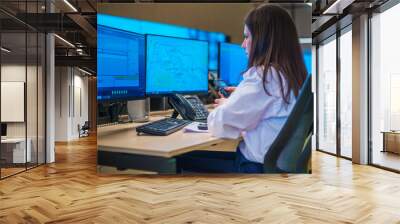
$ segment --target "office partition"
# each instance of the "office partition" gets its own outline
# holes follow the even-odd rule
[[[45,75],[45,62],[46,58],[45,47],[45,34],[33,27],[27,26],[22,23],[17,23],[11,28],[4,24],[0,24],[0,45],[1,49],[0,60],[0,89],[2,102],[0,106],[1,115],[0,120],[3,128],[0,149],[0,179],[16,174],[45,163],[45,116],[45,94],[46,90]],[[26,13],[37,13],[44,1],[30,2],[28,7],[27,2],[20,2],[19,5]],[[6,18],[10,21],[14,21],[14,18],[1,12],[0,17]]]
[[[318,127],[318,142],[317,149],[331,153],[336,155],[337,145],[337,127],[336,118],[337,114],[336,110],[337,92],[336,86],[337,80],[336,55],[336,34],[319,45],[318,52],[318,87],[317,85],[318,97],[317,107],[318,121],[317,123]]]
[[[400,155],[395,151],[389,149],[393,147],[400,148],[400,141],[397,140],[400,135],[400,105],[399,101],[400,89],[400,65],[398,57],[400,50],[400,43],[399,45],[400,34],[396,28],[400,19],[400,4],[389,6],[384,5],[374,13],[370,20],[371,24],[371,63],[370,86],[370,108],[369,112],[370,128],[370,163],[375,165],[393,170],[400,171]]]

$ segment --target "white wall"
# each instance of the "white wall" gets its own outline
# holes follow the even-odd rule
[[[41,65],[39,67],[28,65],[15,63],[11,64],[3,64],[1,67],[1,82],[24,82],[26,85],[26,105],[22,109],[23,114],[26,109],[27,120],[23,122],[7,122],[7,137],[12,138],[24,138],[25,134],[30,140],[31,146],[30,144],[32,158],[32,162],[35,162],[38,157],[40,163],[44,163],[44,154],[45,146],[44,137],[45,133],[44,128],[45,124],[44,115],[44,83],[42,69]],[[10,110],[10,108],[1,108],[1,110]],[[6,95],[1,97],[7,97]],[[37,153],[40,155],[37,157]]]
[[[68,67],[56,67],[56,77],[55,108],[55,123],[56,127],[55,138],[56,141],[70,141],[79,137],[78,129],[78,125],[83,125],[88,119],[88,78],[76,68]]]
[[[69,114],[69,98],[68,94],[69,90],[68,90],[70,82],[69,71],[67,67],[56,67],[55,70],[55,141],[67,141],[68,139],[69,126],[68,122]]]
[[[88,104],[89,106],[88,99],[88,78],[86,77],[81,76],[81,74],[78,70],[74,70],[75,75],[74,76],[74,80],[73,84],[74,86],[74,90],[72,98],[74,102],[70,103],[73,105],[72,112],[72,116],[71,125],[72,129],[71,132],[72,138],[77,138],[79,137],[78,128],[77,129],[78,124],[83,125],[85,121],[88,121]],[[79,72],[78,74],[77,76],[77,72]]]
[[[25,82],[25,64],[23,65],[14,64],[11,64],[7,65],[2,65],[1,68],[1,77],[2,81],[20,81]],[[32,67],[28,67],[28,71],[30,69],[32,69]]]
[[[8,65],[2,65],[1,68],[1,81],[16,81],[25,82],[25,78],[26,70],[25,64],[23,65],[14,64],[10,64]],[[25,137],[25,123],[23,122],[10,122],[12,123],[7,123],[7,136],[10,137]],[[5,110],[8,108],[1,108],[1,110]],[[33,69],[30,67],[28,67],[28,70]]]
[[[27,114],[28,122],[34,122],[34,124],[28,125],[28,129],[34,125],[36,125],[36,122],[37,117],[36,113],[32,113],[32,109],[36,112],[37,99],[36,98],[36,81],[31,78],[32,73],[36,75],[36,66],[29,66],[25,67],[25,65],[13,64],[6,64],[1,66],[1,81],[11,81],[26,82],[25,78],[26,74],[26,70],[27,68],[29,82],[28,83],[29,85],[27,89],[27,106],[31,108],[27,111],[30,112]],[[25,137],[25,122],[12,122],[8,124],[8,136],[13,137]],[[6,110],[8,108],[2,108],[2,110]],[[34,128],[36,131],[36,126]]]

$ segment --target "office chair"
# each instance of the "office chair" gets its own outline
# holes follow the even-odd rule
[[[264,173],[309,173],[310,169],[309,165],[311,156],[311,140],[313,125],[313,96],[311,90],[311,76],[308,76],[301,90],[300,94],[294,107],[282,129],[264,157]]]
[[[85,137],[89,136],[89,132],[90,128],[89,121],[85,121],[84,125],[80,127],[80,125],[78,125],[79,134],[79,138],[81,137]]]

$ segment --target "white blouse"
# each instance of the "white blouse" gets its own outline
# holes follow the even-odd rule
[[[279,75],[275,69],[270,68],[267,75],[265,85],[269,95],[264,91],[262,77],[262,68],[253,67],[243,74],[244,78],[226,101],[211,112],[208,117],[208,128],[211,134],[215,137],[237,139],[242,135],[243,141],[239,144],[239,148],[245,158],[253,162],[264,163],[264,157],[273,142],[286,121],[296,101],[293,91],[290,94],[289,104],[285,104],[282,94],[279,79]],[[281,75],[284,89],[288,88],[285,79],[282,75]]]

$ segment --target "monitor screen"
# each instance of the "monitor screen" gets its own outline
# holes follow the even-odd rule
[[[220,43],[219,68],[219,75],[220,79],[224,80],[228,85],[233,86],[237,86],[243,78],[242,73],[246,71],[248,63],[248,58],[246,54],[244,49],[238,44],[226,43]]]
[[[199,93],[208,91],[208,43],[204,41],[152,35],[146,35],[146,94],[153,95],[161,95],[175,93]]]
[[[203,30],[182,26],[164,23],[155,22],[137,19],[123,17],[104,14],[99,13],[97,16],[98,25],[102,25],[141,34],[148,34],[159,35],[183,38],[191,39],[204,40],[209,42],[209,60],[208,64],[209,70],[216,71],[218,70],[218,43],[227,41],[227,37],[224,33],[218,32],[211,32]]]
[[[145,95],[145,40],[144,35],[134,33],[103,26],[98,26],[98,43],[97,54],[98,90],[97,99],[101,101],[106,100],[127,100],[143,98]]]
[[[312,72],[312,58],[310,50],[304,50],[303,53],[303,57],[304,61],[307,71],[308,74],[311,74]]]

